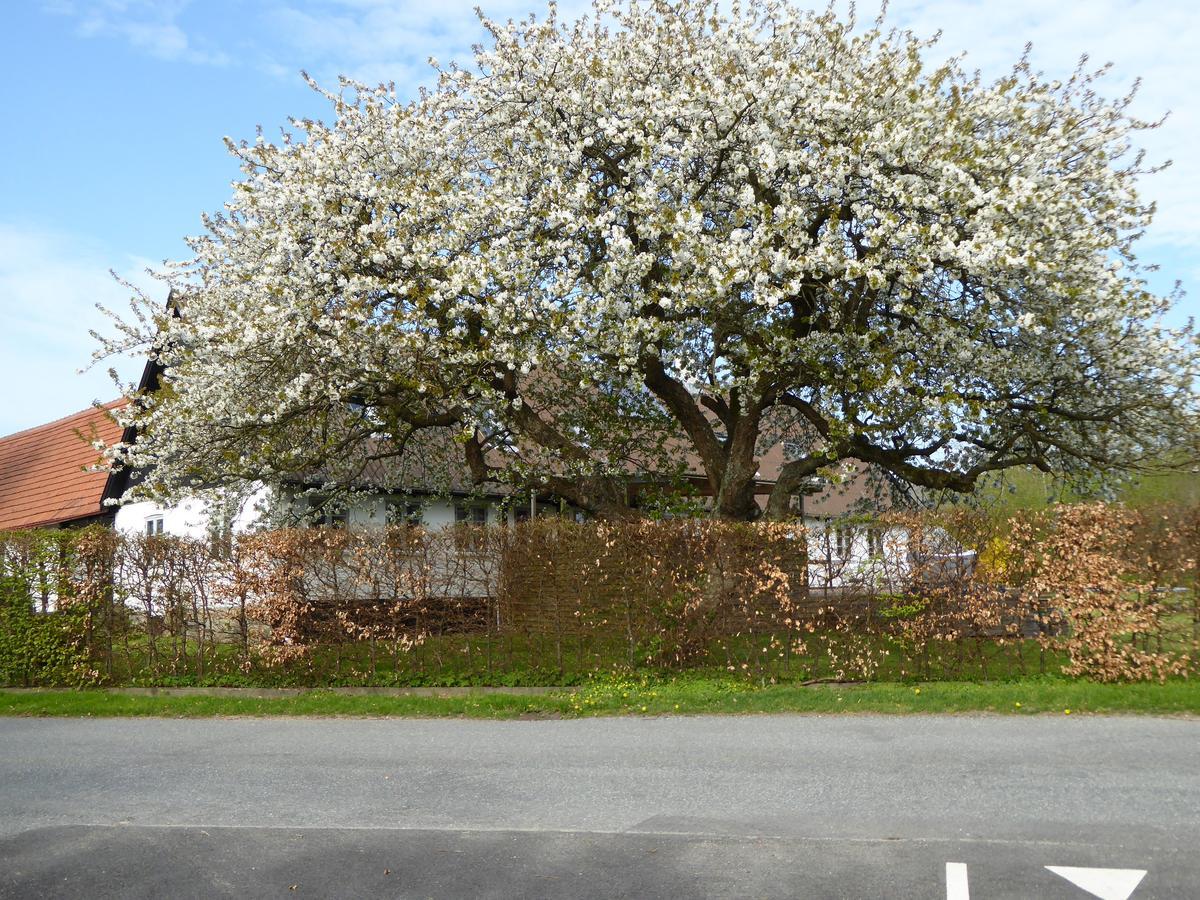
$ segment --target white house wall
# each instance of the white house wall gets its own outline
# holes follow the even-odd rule
[[[145,534],[149,523],[160,516],[163,521],[163,533],[179,536],[192,537],[203,537],[208,531],[208,516],[196,501],[189,500],[173,506],[165,506],[149,501],[142,501],[126,504],[119,508],[115,517],[115,527],[118,532],[126,534]]]
[[[149,520],[159,517],[163,520],[162,533],[182,537],[206,537],[209,533],[210,516],[199,500],[187,500],[175,505],[164,505],[148,501],[128,503],[118,508],[115,518],[115,530],[127,534],[145,534]],[[383,497],[356,501],[347,508],[347,522],[350,527],[383,527],[387,521],[387,503]],[[412,498],[422,507],[421,524],[430,531],[454,525],[456,502],[442,498]],[[261,523],[271,493],[267,487],[260,487],[243,503],[234,519],[232,528],[235,533],[246,531]],[[492,503],[488,508],[488,523],[512,522],[512,512]]]
[[[160,516],[163,521],[162,533],[182,537],[204,538],[209,534],[210,516],[201,501],[190,499],[174,505],[163,505],[148,501],[139,501],[122,505],[117,510],[114,521],[114,527],[118,532],[126,534],[145,534],[148,521]],[[264,485],[257,489],[242,503],[232,521],[232,529],[236,534],[254,527],[259,522],[270,492]]]
[[[910,535],[907,529],[896,527],[880,528],[862,523],[851,524],[834,520],[806,518],[804,522],[808,547],[810,585],[813,589],[826,590],[834,593],[863,588],[875,590],[897,589],[905,581],[911,570],[909,558]],[[879,535],[880,546],[872,547],[870,537],[871,528]],[[843,532],[842,541],[838,540],[838,530]]]

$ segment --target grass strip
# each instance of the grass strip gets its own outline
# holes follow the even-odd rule
[[[0,691],[0,715],[94,717],[145,716],[180,717],[253,716],[454,717],[498,719],[618,715],[773,714],[796,713],[991,713],[1017,715],[1156,714],[1200,714],[1200,681],[1173,681],[1166,683],[1105,684],[1049,678],[984,683],[956,682],[849,685],[756,685],[732,679],[682,677],[662,680],[616,678],[593,681],[575,692],[555,692],[539,696],[484,694],[451,697],[350,695],[318,690],[283,698],[188,696],[130,696],[95,690],[69,690],[29,693]]]

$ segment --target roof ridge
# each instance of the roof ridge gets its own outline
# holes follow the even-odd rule
[[[0,443],[43,429],[66,423],[69,420],[96,411],[101,408],[110,412],[128,401],[123,397],[101,404],[94,404],[85,409],[69,414],[58,419],[5,435],[0,435]]]

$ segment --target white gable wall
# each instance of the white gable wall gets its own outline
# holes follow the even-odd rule
[[[160,517],[163,521],[162,533],[177,536],[200,538],[208,536],[210,532],[210,518],[204,504],[197,500],[190,499],[174,505],[163,505],[149,501],[139,501],[122,505],[117,510],[114,521],[114,526],[118,532],[129,534],[146,534],[149,520]],[[262,485],[242,503],[232,522],[232,530],[236,533],[251,529],[260,519],[262,509],[269,497],[269,489]]]
[[[163,521],[162,534],[199,538],[209,535],[210,518],[203,504],[196,500],[187,500],[178,504],[164,505],[148,501],[128,503],[118,508],[115,518],[115,529],[124,534],[146,534],[149,520],[161,517]],[[387,501],[383,497],[358,500],[347,508],[347,522],[350,527],[383,527],[387,521]],[[422,506],[421,524],[428,529],[434,530],[455,524],[455,500],[415,497],[411,501]],[[236,533],[246,531],[259,524],[271,491],[263,485],[244,503],[233,520],[232,530]],[[488,524],[513,521],[513,513],[494,504],[488,504]]]

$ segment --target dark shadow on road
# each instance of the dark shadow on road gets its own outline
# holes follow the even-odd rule
[[[637,832],[600,832],[70,826],[34,829],[0,841],[0,897],[9,898],[313,898],[526,898],[701,897],[924,898],[945,896],[945,863],[968,863],[973,900],[996,898],[1081,898],[1081,892],[1044,869],[1046,865],[1132,867],[1150,870],[1132,899],[1193,896],[1200,874],[1195,855],[1178,847],[1135,852],[1112,847],[1033,842],[825,840]]]

